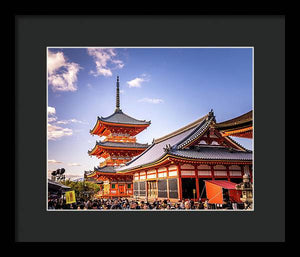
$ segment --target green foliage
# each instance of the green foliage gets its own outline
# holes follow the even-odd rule
[[[69,179],[64,182],[61,183],[71,188],[71,190],[74,190],[75,192],[76,198],[82,198],[86,200],[90,199],[90,198],[100,190],[100,186],[97,184],[91,182],[83,181],[85,182],[77,181],[70,181],[70,179]]]

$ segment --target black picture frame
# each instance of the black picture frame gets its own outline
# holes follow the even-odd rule
[[[250,15],[225,15],[205,13],[185,15],[168,15],[145,13],[145,15],[54,15],[41,15],[14,13],[14,61],[13,65],[15,126],[14,149],[14,173],[12,179],[12,188],[15,204],[12,208],[15,214],[13,240],[18,243],[35,242],[57,242],[146,243],[189,243],[274,242],[281,243],[285,242],[285,85],[285,13]],[[66,46],[254,46],[254,120],[255,124],[254,151],[255,195],[255,212],[250,212],[143,212],[47,212],[45,206],[46,190],[45,186],[46,174],[46,86],[46,46]],[[270,129],[269,124],[276,122],[276,129]],[[56,228],[64,228],[65,233],[59,233]],[[114,233],[121,228],[127,233]],[[271,196],[275,186],[277,196]]]

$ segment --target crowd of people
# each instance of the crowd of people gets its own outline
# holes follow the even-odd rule
[[[218,206],[214,205],[211,205],[206,202],[195,202],[190,199],[184,201],[180,201],[175,203],[171,203],[169,199],[161,200],[156,200],[152,202],[144,201],[140,201],[133,199],[122,198],[110,199],[103,199],[85,200],[81,199],[74,203],[70,204],[66,204],[65,199],[59,198],[61,199],[48,199],[48,209],[51,210],[63,209],[78,210],[111,210],[109,209],[118,210],[137,210],[135,209],[144,210],[184,210],[207,209],[232,209],[232,205],[222,205]]]

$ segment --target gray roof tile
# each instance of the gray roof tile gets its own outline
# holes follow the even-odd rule
[[[182,133],[163,141],[158,143],[154,143],[140,155],[139,155],[130,161],[126,163],[126,165],[118,169],[118,171],[126,170],[131,168],[136,167],[150,163],[155,161],[159,159],[164,155],[166,154],[165,150],[163,149],[167,146],[165,145],[170,145],[172,146],[183,139],[184,138],[195,129],[193,128],[190,129]]]
[[[103,146],[112,147],[129,148],[146,148],[150,145],[146,144],[137,143],[123,142],[119,142],[103,141],[98,141],[97,140],[96,145]]]
[[[200,148],[194,149],[188,149],[182,150],[180,149],[199,136],[209,128],[215,118],[213,114],[207,116],[207,119],[203,120],[198,124],[189,129],[177,134],[162,141],[155,143],[155,141],[141,154],[137,156],[130,161],[126,163],[126,165],[120,168],[117,168],[117,172],[120,171],[130,170],[131,169],[140,167],[144,165],[152,163],[162,158],[167,152],[170,154],[184,157],[188,158],[203,159],[216,160],[214,159],[235,160],[252,160],[252,151],[233,150],[224,147],[210,146],[205,146]]]
[[[219,146],[200,146],[196,149],[172,150],[169,152],[170,154],[182,157],[195,159],[210,160],[242,160],[247,160],[251,161],[252,159],[252,152],[246,152]]]
[[[179,149],[180,149],[191,142],[195,139],[202,135],[202,133],[204,133],[211,123],[213,121],[214,117],[213,116],[204,120],[197,126],[195,130],[181,141],[177,143],[175,147]]]
[[[94,171],[102,172],[111,173],[116,173],[115,167],[113,166],[106,166],[102,167],[94,167]]]
[[[142,120],[138,120],[122,112],[122,110],[116,110],[113,114],[107,117],[98,117],[98,119],[105,122],[116,123],[126,124],[141,125],[150,125],[151,121]]]

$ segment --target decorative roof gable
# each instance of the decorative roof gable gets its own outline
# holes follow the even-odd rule
[[[172,147],[175,149],[182,149],[184,148],[191,143],[198,139],[208,130],[210,125],[215,119],[216,118],[212,115],[208,115],[205,120],[202,121],[195,129],[195,130],[182,140]]]

